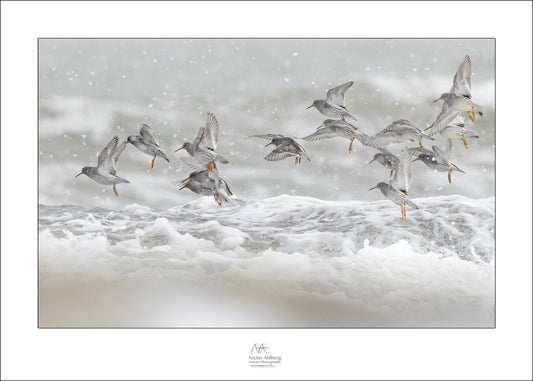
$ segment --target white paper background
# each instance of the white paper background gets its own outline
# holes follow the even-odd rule
[[[417,379],[531,379],[531,130],[531,45],[531,2],[428,2],[323,3],[317,2],[192,3],[170,2],[151,3],[137,2],[35,2],[2,2],[2,56],[2,113],[1,117],[2,191],[2,379]],[[311,329],[288,330],[219,329],[65,330],[37,329],[37,41],[39,37],[450,37],[497,37],[497,329]],[[267,343],[274,355],[282,356],[282,366],[268,369],[249,368],[248,355],[253,343]]]

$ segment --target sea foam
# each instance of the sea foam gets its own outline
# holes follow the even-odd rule
[[[40,317],[42,326],[249,326],[353,326],[493,326],[494,305],[494,199],[471,200],[460,195],[415,199],[421,210],[407,210],[407,219],[401,220],[399,207],[389,202],[325,201],[312,198],[283,195],[263,200],[242,200],[233,198],[226,207],[219,208],[212,198],[204,197],[179,207],[157,210],[135,204],[116,210],[96,209],[88,210],[72,206],[40,206]],[[197,316],[195,310],[209,315]],[[130,313],[117,313],[117,308]]]

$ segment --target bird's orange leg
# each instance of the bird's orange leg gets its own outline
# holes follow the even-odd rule
[[[344,122],[345,120],[345,119],[344,115],[341,115],[341,118]]]
[[[118,198],[118,193],[116,189],[116,184],[117,183],[113,182],[113,188],[114,192]]]
[[[301,161],[301,155],[298,159],[298,162],[300,165]]]
[[[155,160],[157,155],[158,154],[154,154],[154,156],[152,162],[151,168],[153,169]]]
[[[422,137],[419,137],[418,141],[419,143],[420,148],[424,149],[422,148],[424,148],[422,144]]]
[[[451,180],[451,176],[452,170],[449,170],[448,173],[448,177],[449,183],[453,182]]]
[[[466,140],[463,134],[462,137],[463,138],[461,138],[466,149],[468,149],[468,145]]]
[[[356,137],[352,138],[349,146],[349,153],[353,152],[352,151],[353,142],[355,138]]]
[[[393,173],[393,171],[391,168],[390,175],[389,177],[392,177]]]
[[[474,108],[472,105],[472,110],[473,120],[472,121],[476,120],[475,119],[475,113]]]

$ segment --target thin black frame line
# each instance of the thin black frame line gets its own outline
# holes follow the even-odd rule
[[[39,168],[40,160],[39,156],[40,148],[40,77],[40,39],[37,39],[37,95],[36,93],[37,101],[37,148],[37,219],[38,223],[37,230],[37,328],[41,328],[40,325],[40,239],[39,235],[40,227],[40,172]]]
[[[496,37],[434,37],[430,38],[410,37],[328,37],[230,37],[178,37],[124,37],[47,37],[43,36],[38,38],[38,40],[44,39],[49,40],[452,40],[496,40]]]
[[[497,275],[497,267],[496,260],[497,262],[496,248],[497,230],[496,223],[497,219],[496,215],[497,211],[496,204],[497,201],[496,192],[497,187],[496,186],[497,181],[496,180],[497,176],[496,172],[497,152],[496,131],[497,111],[497,93],[496,89],[497,83],[496,77],[497,69],[497,41],[495,38],[493,42],[494,44],[494,126],[492,131],[494,144],[494,313],[494,329],[497,328],[497,296],[496,288],[497,284],[496,279]]]
[[[497,294],[496,290],[497,264],[496,241],[497,237],[496,226],[496,180],[497,176],[495,164],[494,169],[494,298],[494,308],[493,312],[494,324],[492,327],[464,327],[436,326],[414,327],[372,327],[359,326],[353,327],[349,326],[345,327],[328,326],[288,327],[149,327],[135,326],[109,327],[103,326],[87,327],[83,326],[61,327],[40,327],[40,278],[39,223],[37,227],[37,328],[40,329],[493,329],[497,328]],[[285,40],[298,39],[305,40],[316,39],[327,40],[331,39],[352,40],[437,40],[493,40],[494,46],[494,127],[492,133],[493,133],[495,162],[497,157],[496,130],[496,108],[497,101],[496,82],[497,51],[496,38],[481,38],[477,37],[463,38],[388,38],[352,38],[348,37],[336,38],[268,38],[264,37],[256,38],[203,38],[167,38],[115,38],[111,37],[105,38],[47,38],[41,37],[37,39],[37,129],[38,135],[37,148],[39,153],[40,138],[40,110],[39,105],[40,83],[40,65],[39,44],[41,39],[80,40],[133,40],[137,39],[146,40],[226,40],[237,39],[266,40],[270,39],[277,40]],[[37,174],[37,217],[39,222],[39,214],[40,197],[39,187],[40,173],[38,169]],[[39,155],[37,155],[37,168],[39,168]]]
[[[204,330],[205,329],[215,330],[220,329],[237,329],[241,330],[250,329],[266,329],[270,330],[275,329],[350,329],[383,329],[387,330],[392,329],[422,329],[439,330],[443,329],[460,330],[488,330],[495,329],[495,327],[478,327],[430,326],[425,327],[393,326],[386,326],[382,327],[376,326],[359,326],[355,327],[349,326],[344,327],[328,326],[281,327],[230,327],[223,326],[219,327],[202,326],[194,327],[154,327],[120,326],[116,327],[96,326],[56,326],[48,326],[44,327],[36,327],[39,329],[49,330],[64,329],[82,329],[105,330],[112,330],[117,329],[132,330],[145,329],[149,330],[154,329],[184,329],[189,330],[200,329]]]

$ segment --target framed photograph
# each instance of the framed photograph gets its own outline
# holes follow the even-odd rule
[[[242,38],[147,39],[41,38],[38,43],[39,183],[39,327],[176,328],[402,328],[495,327],[495,38],[472,39]]]

